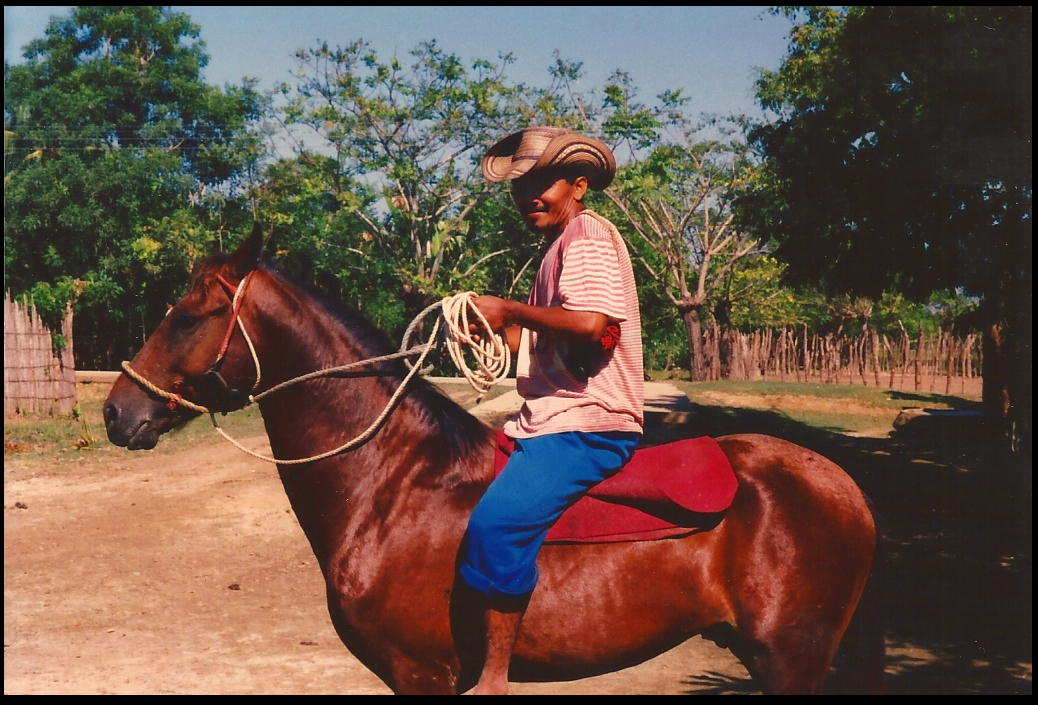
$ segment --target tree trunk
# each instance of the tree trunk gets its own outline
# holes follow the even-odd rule
[[[1005,372],[1005,364],[1007,341],[1004,327],[1000,322],[986,326],[983,332],[984,359],[982,397],[984,408],[1000,418],[1005,418],[1008,414],[1010,407],[1010,398],[1008,384]]]
[[[711,381],[719,381],[721,377],[720,351],[719,344],[720,332],[718,327],[716,321],[712,321],[710,326],[711,338],[711,343],[709,363],[710,370],[709,375]]]
[[[699,313],[699,307],[690,307],[681,313],[685,325],[688,338],[690,357],[690,381],[707,381],[703,361],[703,338]]]

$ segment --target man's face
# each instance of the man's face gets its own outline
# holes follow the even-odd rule
[[[576,177],[572,183],[557,172],[542,172],[517,178],[511,182],[513,201],[530,229],[545,236],[552,240],[560,234],[574,217],[584,209],[581,201],[587,189],[587,179],[582,176]]]

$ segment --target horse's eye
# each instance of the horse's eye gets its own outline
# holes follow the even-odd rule
[[[188,330],[198,325],[199,319],[195,316],[185,312],[174,312],[172,318],[172,323],[175,330]]]

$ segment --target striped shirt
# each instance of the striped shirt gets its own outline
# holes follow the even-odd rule
[[[640,316],[633,272],[627,249],[612,223],[587,209],[573,219],[548,250],[540,267],[527,303],[538,307],[561,306],[569,310],[602,313],[621,326],[620,342],[611,353],[600,352],[598,344],[591,344],[593,364],[581,368],[572,361],[582,344],[559,342],[549,335],[523,329],[517,364],[517,390],[525,402],[519,413],[503,427],[506,434],[516,439],[572,431],[599,432],[619,431],[641,433],[643,422],[644,386]]]

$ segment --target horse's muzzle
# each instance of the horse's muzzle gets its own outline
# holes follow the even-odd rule
[[[172,412],[163,399],[144,393],[135,382],[124,375],[117,380],[104,404],[102,409],[106,432],[110,441],[115,445],[133,450],[151,449],[156,446],[160,435],[172,429],[192,416],[184,416],[181,409]]]
[[[160,432],[152,420],[125,413],[115,401],[110,400],[104,405],[103,413],[107,435],[112,444],[132,450],[148,450],[154,448],[157,444]]]

